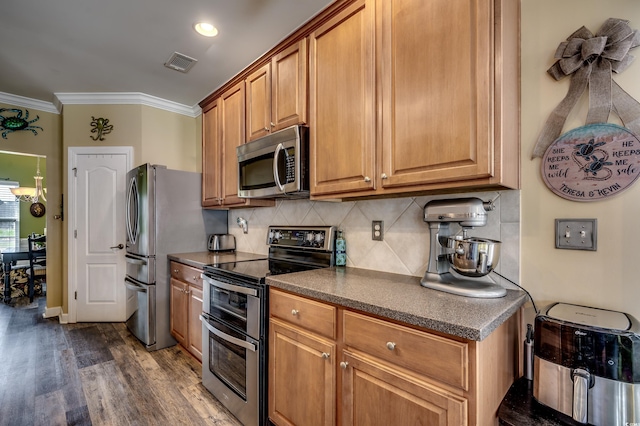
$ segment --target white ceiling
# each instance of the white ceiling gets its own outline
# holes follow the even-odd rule
[[[192,107],[327,6],[331,0],[21,0],[4,3],[0,17],[0,92],[48,102],[54,102],[54,93],[142,93]],[[197,63],[187,74],[167,68],[163,65],[175,51],[197,59]],[[196,34],[192,27],[198,21],[209,21],[218,28],[220,34],[212,39]]]

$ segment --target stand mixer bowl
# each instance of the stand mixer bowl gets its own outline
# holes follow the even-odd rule
[[[489,239],[472,237],[463,239],[451,237],[447,239],[447,259],[454,271],[462,275],[470,277],[478,277],[486,275],[494,269],[499,260],[501,242]]]

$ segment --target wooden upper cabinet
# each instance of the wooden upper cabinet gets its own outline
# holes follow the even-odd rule
[[[311,196],[315,198],[351,197],[423,192],[442,189],[519,188],[519,2],[510,0],[477,0],[461,1],[439,0],[375,0],[375,23],[371,17],[373,4],[360,0],[310,35],[310,110],[312,154]],[[373,43],[375,47],[373,55],[366,51]]]
[[[400,186],[474,178],[487,178],[493,175],[493,66],[492,43],[493,24],[491,3],[485,0],[463,1],[439,0],[391,0],[379,2],[382,17],[381,50],[381,74],[379,78],[382,90],[382,174],[387,176],[380,181],[383,187]]]
[[[307,38],[304,38],[274,56],[271,62],[272,79],[271,94],[271,120],[272,131],[277,131],[296,124],[307,124],[307,110],[308,98],[307,94],[308,76]]]
[[[305,38],[277,54],[266,64],[252,73],[245,79],[246,89],[246,133],[247,141],[255,140],[270,133],[293,125],[306,123],[307,103],[307,59],[306,46],[307,42]]]
[[[220,149],[221,133],[219,122],[219,112],[218,99],[207,106],[203,111],[202,125],[203,127],[202,162],[202,207],[208,207],[219,206],[222,199],[221,194],[220,177],[219,172],[221,165]]]
[[[247,141],[251,141],[271,133],[271,63],[267,63],[262,67],[251,74],[245,79],[246,89],[246,131]]]
[[[245,204],[245,199],[238,198],[238,164],[236,148],[245,143],[245,82],[241,81],[222,94],[219,101],[220,105],[220,113],[222,170],[222,192],[223,204],[227,205],[238,204]]]
[[[310,35],[310,166],[311,195],[317,195],[374,189],[375,155],[375,134],[374,11],[373,2],[369,0],[359,0],[350,5],[320,27]]]
[[[271,199],[247,199],[238,197],[238,162],[236,148],[245,142],[245,81],[241,81],[224,92],[204,110],[203,123],[203,206],[211,208],[226,208],[256,206],[275,206],[275,201]]]

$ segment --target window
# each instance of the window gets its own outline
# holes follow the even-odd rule
[[[20,242],[20,214],[19,203],[9,189],[20,186],[17,182],[7,181],[0,181],[0,252],[9,249],[19,250]]]

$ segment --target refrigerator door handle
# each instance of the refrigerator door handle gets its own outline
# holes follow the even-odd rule
[[[148,262],[144,260],[133,257],[129,255],[125,255],[125,258],[128,263],[136,264],[141,265],[146,265]]]
[[[145,293],[147,292],[147,288],[126,277],[125,278],[125,286],[129,289],[133,291],[141,292]]]

